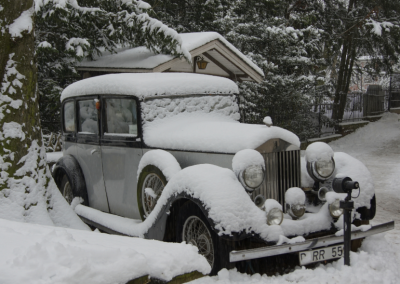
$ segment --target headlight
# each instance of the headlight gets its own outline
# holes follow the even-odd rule
[[[263,182],[264,178],[265,161],[262,155],[258,151],[251,149],[244,149],[236,153],[232,160],[232,169],[247,192],[252,192],[259,187],[260,187]]]
[[[335,168],[335,163],[333,158],[330,159],[332,160],[321,160],[313,162],[307,162],[307,171],[308,173],[314,180],[319,181],[324,181],[331,177],[334,172]]]
[[[340,208],[340,200],[338,199],[337,198],[334,202],[329,205],[329,209],[330,213],[333,218],[338,218],[343,214],[343,210],[344,209]]]
[[[292,187],[287,190],[285,194],[286,210],[286,211],[293,219],[297,219],[303,216],[305,212],[306,208],[305,205],[306,197],[304,191],[300,188],[296,187]]]
[[[283,213],[280,209],[276,208],[274,208],[270,210],[267,215],[267,224],[270,225],[279,225],[282,223],[283,219]]]
[[[315,168],[317,172],[321,177],[326,178],[330,177],[332,175],[335,168],[335,164],[333,159],[332,159],[328,161],[316,161],[315,164]]]
[[[239,179],[242,184],[245,188],[246,190],[251,192],[258,188],[263,183],[264,177],[264,171],[261,165],[252,165],[243,170],[239,176]]]

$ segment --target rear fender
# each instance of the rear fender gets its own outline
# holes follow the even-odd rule
[[[83,193],[87,195],[85,179],[83,173],[79,164],[77,160],[73,156],[69,155],[65,155],[59,159],[55,165],[54,169],[52,173],[54,179],[58,187],[60,187],[62,179],[65,173],[71,185],[75,192]],[[88,196],[83,197],[84,201],[82,204],[89,207],[88,200]]]

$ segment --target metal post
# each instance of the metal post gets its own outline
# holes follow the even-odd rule
[[[344,264],[348,266],[350,266],[350,260],[351,238],[351,214],[352,210],[354,207],[354,203],[351,199],[351,191],[350,191],[347,196],[345,200],[346,201],[340,201],[340,208],[343,208],[344,212]]]
[[[390,113],[391,105],[392,89],[392,74],[390,71],[390,80],[389,91],[388,106],[388,110]]]

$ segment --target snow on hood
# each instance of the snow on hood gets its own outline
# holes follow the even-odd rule
[[[226,78],[208,75],[185,73],[141,73],[131,74],[122,73],[120,74],[111,74],[93,77],[79,81],[68,86],[61,94],[61,102],[67,98],[88,95],[101,95],[105,94],[122,95],[131,95],[142,99],[151,96],[166,96],[196,94],[233,94],[238,93],[238,87],[234,82]]]
[[[156,148],[170,149],[192,151],[218,152],[227,153],[235,153],[244,149],[255,149],[270,139],[279,138],[299,147],[300,143],[299,138],[291,132],[279,127],[260,125],[239,123],[231,118],[222,115],[209,113],[182,113],[182,114],[163,119],[159,119],[152,122],[147,122],[144,126],[144,141],[148,146]]]

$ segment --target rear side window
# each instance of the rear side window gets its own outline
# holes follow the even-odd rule
[[[79,133],[86,134],[98,134],[98,112],[96,108],[96,104],[94,99],[80,101],[78,101],[79,113],[79,130],[78,128]]]
[[[72,101],[64,104],[64,130],[67,132],[75,132],[75,112],[74,101]]]
[[[106,129],[105,135],[113,135],[134,136],[138,136],[137,123],[137,112],[136,103],[135,99],[105,99],[106,117]]]

